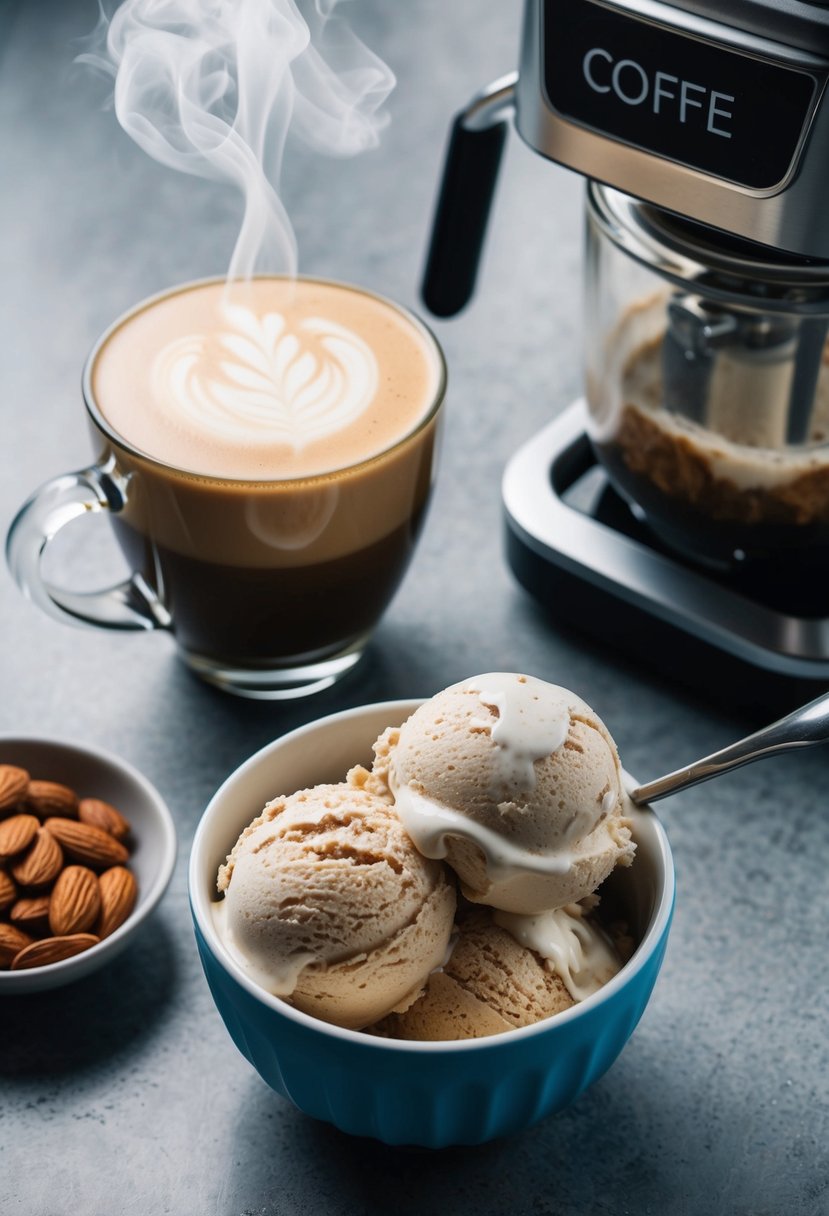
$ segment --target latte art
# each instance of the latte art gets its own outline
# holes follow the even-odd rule
[[[412,318],[387,301],[346,285],[306,279],[262,278],[234,284],[212,279],[171,291],[129,314],[108,334],[93,359],[90,390],[108,423],[138,451],[188,473],[230,479],[266,481],[320,477],[363,463],[392,448],[419,428],[441,389],[442,365],[430,337]]]
[[[229,304],[222,309],[228,328],[183,336],[167,344],[154,359],[151,376],[154,395],[165,402],[173,420],[211,432],[216,438],[251,444],[284,444],[297,452],[314,440],[327,438],[354,422],[368,407],[376,396],[379,377],[377,359],[368,344],[349,328],[326,318],[307,316],[290,325],[280,312],[256,313],[244,306]]]

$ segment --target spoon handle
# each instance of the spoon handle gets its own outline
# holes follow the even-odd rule
[[[630,796],[635,803],[652,802],[712,778],[720,774],[785,750],[829,741],[829,694],[825,694],[776,722],[725,748],[686,767],[675,771],[631,791]]]

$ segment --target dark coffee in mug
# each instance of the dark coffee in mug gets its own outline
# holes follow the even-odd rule
[[[112,465],[123,488],[123,501],[111,517],[126,557],[154,594],[188,662],[208,678],[245,689],[265,688],[283,672],[286,686],[326,663],[351,665],[399,584],[420,530],[433,478],[437,422],[444,386],[444,366],[437,343],[415,317],[387,301],[353,287],[318,281],[259,278],[231,287],[215,281],[189,285],[140,306],[105,335],[90,359],[85,380],[88,406],[97,438],[106,444],[99,465]]]

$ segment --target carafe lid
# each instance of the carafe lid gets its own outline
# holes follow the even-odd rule
[[[717,230],[642,201],[596,182],[588,183],[588,214],[608,239],[629,256],[675,284],[728,304],[762,309],[766,312],[829,313],[829,262],[785,253]]]

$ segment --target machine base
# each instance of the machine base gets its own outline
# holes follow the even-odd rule
[[[585,404],[579,400],[517,451],[508,464],[502,482],[508,562],[519,582],[559,620],[616,648],[675,680],[736,706],[767,714],[785,711],[814,698],[829,687],[829,619],[791,615],[734,591],[723,577],[692,567],[666,549],[610,486],[585,434]]]

